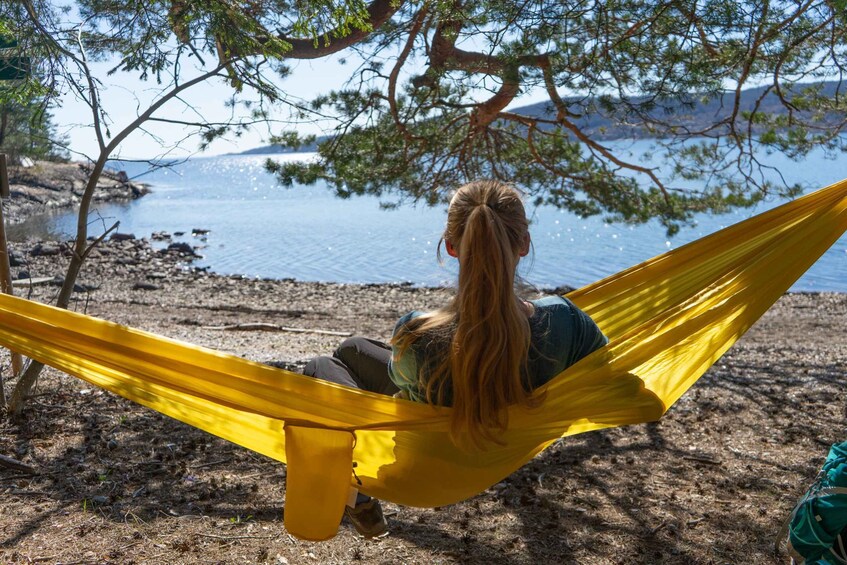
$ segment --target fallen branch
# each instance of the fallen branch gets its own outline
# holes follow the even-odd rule
[[[709,457],[703,456],[699,456],[689,455],[681,457],[685,460],[714,465],[721,465],[722,463],[721,461]]]
[[[297,333],[313,333],[317,334],[347,337],[352,336],[351,332],[290,327],[267,323],[244,323],[242,324],[220,326],[202,326],[202,329],[230,331],[279,331]]]
[[[225,536],[210,534],[199,533],[195,533],[195,535],[202,537],[224,540],[229,541],[233,540],[246,539],[259,539],[263,540],[274,539],[278,537],[277,535],[263,536],[242,535],[234,536]]]
[[[0,455],[0,466],[10,468],[18,471],[25,472],[31,474],[36,474],[37,472],[35,468],[25,464],[8,456]]]
[[[705,518],[700,517],[686,522],[686,525],[690,527],[695,525],[703,521]]]
[[[650,534],[653,535],[657,534],[659,531],[667,526],[667,521],[662,521],[661,523],[650,530]]]
[[[43,491],[33,491],[21,489],[11,489],[13,490],[9,493],[13,495],[26,496],[39,496],[50,497],[51,495],[50,493]]]
[[[229,458],[210,462],[197,465],[191,465],[192,470],[197,469],[208,467],[229,462],[232,458]]]

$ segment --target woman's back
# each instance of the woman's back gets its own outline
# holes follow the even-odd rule
[[[497,441],[498,434],[508,426],[508,407],[514,405],[537,406],[541,399],[531,391],[539,382],[549,380],[590,345],[603,344],[592,321],[566,300],[555,298],[543,299],[536,305],[521,300],[515,293],[517,264],[531,249],[530,227],[520,194],[512,185],[489,180],[471,182],[461,187],[451,199],[443,240],[447,253],[459,261],[457,290],[450,303],[438,310],[411,316],[396,328],[392,341],[396,380],[408,391],[410,398],[453,407],[450,416],[451,435],[457,443],[482,447],[486,442]],[[533,310],[537,306],[541,316],[535,320]]]
[[[546,383],[565,369],[607,343],[607,339],[590,317],[575,306],[566,298],[559,296],[546,296],[530,301],[534,311],[529,317],[530,339],[523,385],[530,391]],[[449,336],[421,337],[403,352],[394,347],[389,370],[392,380],[408,399],[420,402],[428,401],[426,392],[431,370],[443,362],[449,346]],[[443,396],[438,403],[449,406],[453,403],[452,382],[448,378],[443,385]],[[399,320],[395,328],[395,334],[403,331],[407,323],[425,313],[413,310]]]

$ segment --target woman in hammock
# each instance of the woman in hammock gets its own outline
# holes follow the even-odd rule
[[[528,222],[519,193],[510,185],[495,181],[475,181],[461,187],[451,199],[443,240],[447,253],[459,261],[458,287],[452,300],[444,307],[430,312],[413,311],[399,319],[390,345],[360,337],[346,339],[331,357],[317,357],[308,363],[305,374],[347,386],[433,404],[451,406],[451,435],[457,443],[483,449],[487,441],[497,443],[497,434],[508,425],[506,407],[512,404],[536,405],[543,399],[530,393],[569,366],[608,342],[591,318],[561,296],[548,296],[528,301],[515,294],[516,265],[530,250]],[[388,528],[378,501],[359,493],[355,507],[346,507],[345,511],[359,533],[369,538],[384,533]]]

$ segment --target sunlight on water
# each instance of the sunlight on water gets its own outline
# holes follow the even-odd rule
[[[436,249],[446,215],[444,206],[433,208],[407,206],[396,210],[382,210],[376,197],[334,198],[324,186],[282,188],[263,168],[266,156],[226,156],[190,160],[171,169],[159,170],[136,178],[152,185],[153,193],[128,204],[100,205],[90,220],[94,235],[119,220],[120,231],[150,238],[152,232],[185,233],[173,239],[201,246],[200,253],[205,257],[196,264],[220,273],[274,278],[359,283],[382,282],[409,282],[419,285],[451,284],[455,278],[455,266],[445,254],[445,266],[437,265]],[[534,255],[522,265],[521,274],[532,284],[542,287],[587,284],[748,217],[779,203],[773,200],[752,210],[740,210],[720,217],[699,216],[697,227],[684,229],[670,240],[656,221],[640,226],[605,223],[602,218],[580,219],[569,213],[548,207],[531,208]],[[796,290],[847,291],[847,238],[842,238],[792,289]],[[814,156],[799,164],[772,158],[772,163],[782,167],[789,182],[801,180],[817,188],[847,177],[847,163]],[[51,233],[68,238],[75,230],[75,214],[68,212],[35,218],[9,232],[12,239]],[[126,163],[125,167],[131,177],[144,172],[138,164]],[[191,230],[210,230],[205,237],[191,237]],[[290,160],[291,155],[273,157]],[[637,151],[639,142],[629,144]]]

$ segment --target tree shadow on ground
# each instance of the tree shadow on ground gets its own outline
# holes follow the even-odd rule
[[[392,538],[450,561],[504,563],[577,563],[587,561],[617,563],[702,563],[732,560],[747,554],[756,562],[778,562],[770,552],[778,524],[816,472],[829,444],[841,438],[845,422],[841,372],[832,360],[812,363],[783,358],[769,367],[739,362],[727,355],[658,423],[602,431],[563,439],[507,479],[469,501],[438,511],[402,508],[391,518]],[[34,510],[5,530],[0,548],[13,548],[62,514],[91,512],[114,524],[149,523],[176,516],[201,517],[232,533],[250,523],[281,526],[285,467],[271,460],[113,396],[60,387],[37,398],[21,423],[6,426],[3,433],[18,455],[39,467],[39,475],[31,478],[0,469],[0,483],[20,500],[31,501]],[[83,525],[77,535],[86,537]]]
[[[14,475],[21,486],[10,491],[54,505],[20,523],[0,541],[0,547],[13,547],[54,515],[72,511],[91,512],[111,521],[124,523],[153,521],[162,516],[203,516],[232,527],[252,521],[279,521],[282,514],[281,490],[284,484],[284,467],[279,463],[149,410],[126,410],[126,401],[108,394],[98,394],[94,399],[60,393],[51,400],[62,404],[36,404],[27,409],[12,431],[19,456],[31,453],[30,463],[39,471],[34,477]],[[66,437],[66,444],[54,445],[46,454],[41,446],[52,437]],[[0,483],[5,483],[11,474],[0,469]]]

